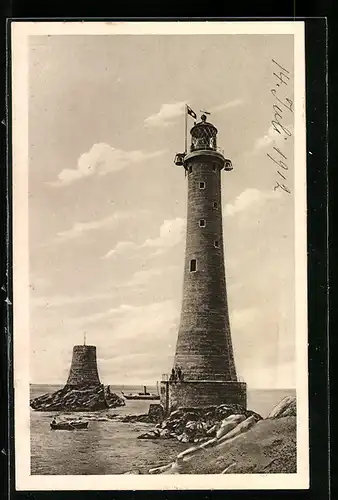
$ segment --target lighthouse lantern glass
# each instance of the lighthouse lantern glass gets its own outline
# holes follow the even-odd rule
[[[202,123],[196,125],[191,131],[191,146],[190,150],[193,151],[206,149],[210,149],[217,150],[217,132],[216,128],[212,125],[203,121]]]

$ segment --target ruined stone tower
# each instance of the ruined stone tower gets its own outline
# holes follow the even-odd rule
[[[96,347],[91,345],[75,345],[73,348],[72,362],[67,382],[67,386],[82,387],[92,387],[101,385],[98,373],[96,354]]]
[[[224,259],[221,197],[221,177],[222,171],[232,170],[231,161],[224,158],[223,153],[217,146],[217,130],[212,124],[207,122],[207,117],[203,114],[200,122],[195,124],[191,131],[191,141],[190,150],[176,155],[175,164],[184,167],[188,185],[187,222],[183,293],[182,307],[174,363],[175,374],[161,384],[161,402],[167,411],[181,407],[195,407],[226,403],[236,403],[246,407],[246,384],[238,381],[235,366],[229,320]],[[181,377],[176,377],[177,370],[182,373]]]

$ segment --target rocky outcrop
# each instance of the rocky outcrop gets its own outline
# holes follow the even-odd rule
[[[172,412],[161,424],[157,424],[156,428],[139,436],[140,439],[161,439],[175,438],[184,443],[197,443],[206,441],[213,437],[221,438],[244,420],[251,418],[253,423],[259,421],[262,417],[256,413],[246,409],[238,405],[230,405],[222,404],[222,405],[203,408],[181,409]],[[149,422],[149,420],[143,420]]]
[[[120,421],[127,423],[157,423],[150,418],[148,414],[135,414],[137,415],[132,414],[130,415],[126,415],[120,418]]]
[[[161,437],[159,429],[153,429],[155,430],[151,430],[144,433],[139,436],[138,435],[138,439],[158,439]]]
[[[185,442],[194,442],[194,445],[180,453],[172,463],[151,468],[147,474],[213,474],[256,473],[295,473],[297,469],[296,456],[297,449],[296,438],[296,397],[287,397],[282,400],[271,412],[266,419],[262,419],[257,413],[238,407],[222,405],[213,409],[195,410],[179,410],[174,412],[152,431],[148,431],[147,436],[143,435],[144,439],[156,439],[172,437]]]
[[[104,394],[106,402],[108,408],[113,408],[123,406],[126,404],[124,398],[123,398],[115,393],[110,392],[110,387],[109,385],[107,386],[103,386],[104,388]]]
[[[162,422],[164,418],[164,411],[162,405],[158,404],[150,404],[149,409],[147,414],[129,415],[124,416],[120,421],[127,422],[135,422],[150,423],[157,424]]]
[[[110,392],[110,387],[101,385],[92,387],[75,387],[67,385],[66,386],[52,394],[46,394],[31,400],[30,403],[31,408],[38,411],[95,411],[107,409],[125,405],[124,399],[115,394]]]
[[[295,473],[297,469],[296,450],[296,417],[283,417],[275,419],[264,419],[254,424],[247,422],[245,431],[243,425],[245,421],[238,425],[242,427],[242,432],[237,432],[231,437],[229,436],[221,442],[216,437],[201,445],[191,447],[178,455],[175,461],[165,466],[155,467],[149,470],[147,474],[161,474],[165,475],[176,474],[235,474],[258,473]]]
[[[154,422],[162,422],[164,418],[164,410],[162,405],[160,404],[150,404],[148,412],[148,417]]]
[[[284,417],[291,416],[295,416],[297,415],[296,404],[296,398],[293,396],[287,396],[282,399],[273,409],[268,416],[269,419],[279,418]]]

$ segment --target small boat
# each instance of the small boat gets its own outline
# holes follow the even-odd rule
[[[147,392],[147,389],[145,385],[144,387],[144,391],[139,393],[129,394],[125,394],[122,390],[121,392],[123,396],[126,400],[159,400],[160,398],[159,394],[155,394]]]
[[[56,423],[51,422],[49,427],[53,430],[70,430],[87,429],[88,427],[88,422],[72,421],[65,421]]]

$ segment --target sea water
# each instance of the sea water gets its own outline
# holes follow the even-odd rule
[[[147,413],[151,401],[128,400],[124,407],[92,413],[74,413],[74,418],[82,417],[89,420],[88,429],[72,431],[51,431],[49,425],[53,416],[58,416],[58,412],[40,412],[31,410],[30,440],[31,444],[31,474],[38,475],[95,475],[120,474],[137,469],[145,474],[150,468],[170,463],[178,453],[191,446],[173,439],[165,440],[142,440],[136,439],[140,434],[152,428],[154,424],[123,422],[112,419],[108,421],[105,417],[107,413],[118,416],[136,414]],[[284,396],[295,395],[295,390],[248,389],[248,409],[253,410],[265,417],[271,410]],[[62,386],[31,385],[31,398],[57,391]],[[122,391],[126,393],[133,392],[140,392],[142,388],[129,386],[116,386],[110,385],[111,391],[120,395]],[[148,387],[149,392],[156,392],[156,387]]]

